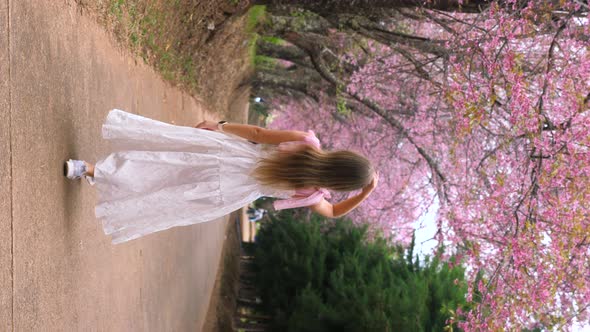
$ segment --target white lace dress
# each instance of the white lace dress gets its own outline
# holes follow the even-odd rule
[[[295,192],[279,191],[258,184],[250,175],[258,159],[267,152],[263,147],[236,136],[207,130],[172,125],[114,109],[108,115],[102,130],[103,138],[110,141],[114,152],[95,165],[95,177],[98,199],[95,212],[98,219],[102,221],[105,233],[112,235],[112,243],[120,243],[172,227],[188,225],[216,219],[242,207],[262,196],[286,198],[293,196]]]

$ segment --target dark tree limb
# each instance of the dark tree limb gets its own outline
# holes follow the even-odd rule
[[[357,93],[344,92],[355,100],[359,102],[378,115],[389,124],[400,132],[400,134],[414,146],[420,155],[428,164],[432,170],[437,181],[435,183],[441,199],[445,202],[447,201],[447,192],[446,183],[447,179],[436,160],[421,146],[417,143],[409,132],[402,123],[391,114],[370,99],[362,97]],[[321,58],[321,54],[322,50],[320,46],[302,37],[296,33],[292,32],[285,35],[289,41],[305,50],[309,54],[314,66],[323,78],[334,86],[344,91],[345,84],[338,79],[325,65]]]
[[[266,28],[280,35],[288,31],[311,32],[321,34],[328,34],[328,29],[332,27],[331,23],[321,16],[314,13],[309,12],[303,15],[279,16],[275,15],[271,15]]]
[[[443,41],[438,40],[434,40],[427,38],[389,30],[379,24],[361,16],[339,15],[341,16],[334,16],[334,20],[338,20],[333,24],[338,24],[358,33],[367,38],[372,39],[384,45],[396,47],[402,45],[414,48],[424,53],[436,55],[442,57],[446,57],[450,54],[449,50],[444,47]]]
[[[487,8],[493,0],[467,0],[463,1],[457,0],[434,0],[430,1],[416,0],[254,0],[253,4],[272,5],[284,5],[295,6],[319,13],[357,13],[361,12],[366,13],[377,14],[382,11],[395,8],[414,7],[418,7],[448,11],[474,13],[478,13]]]
[[[279,45],[266,41],[263,39],[259,39],[257,42],[257,54],[265,56],[274,58],[281,59],[291,62],[300,66],[308,68],[313,69],[313,66],[309,60],[307,55],[304,51],[299,48],[295,46],[283,45]]]

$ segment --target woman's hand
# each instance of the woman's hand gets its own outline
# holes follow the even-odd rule
[[[204,129],[206,130],[217,131],[218,125],[218,123],[213,121],[209,121],[205,120],[195,126],[195,128]]]
[[[375,172],[372,180],[368,185],[363,188],[363,192],[368,193],[372,192],[376,187],[378,183],[379,177],[379,173],[377,172]]]
[[[348,213],[354,209],[369,197],[370,193],[374,190],[377,185],[379,176],[378,172],[375,172],[372,180],[369,184],[362,188],[362,192],[355,195],[335,204],[332,204],[323,199],[318,203],[309,207],[316,212],[329,218],[340,217]]]

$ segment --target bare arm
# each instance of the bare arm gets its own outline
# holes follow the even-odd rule
[[[283,142],[294,141],[301,141],[308,134],[304,132],[288,130],[272,130],[263,128],[258,126],[232,123],[226,123],[223,127],[223,132],[224,132],[239,136],[253,142],[265,144],[279,144]],[[217,130],[217,123],[210,121],[204,121],[196,126],[197,128],[213,130]]]
[[[377,185],[378,179],[378,174],[375,174],[372,182],[367,186],[358,194],[340,202],[335,204],[332,204],[327,201],[323,199],[318,203],[314,205],[310,206],[313,211],[324,216],[331,218],[335,218],[340,217],[348,213],[357,207],[367,198]]]
[[[362,190],[362,192],[354,196],[335,204],[330,203],[324,199],[323,199],[318,203],[314,205],[310,206],[313,211],[329,218],[337,218],[342,216],[348,213],[354,209],[364,201],[370,194]]]

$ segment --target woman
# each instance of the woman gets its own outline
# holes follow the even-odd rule
[[[102,222],[105,233],[112,235],[112,243],[120,243],[169,228],[213,220],[238,209],[263,196],[283,198],[274,203],[276,209],[308,206],[314,211],[328,217],[339,217],[351,211],[367,198],[377,184],[378,177],[368,159],[349,151],[326,152],[321,150],[319,141],[312,132],[270,130],[255,126],[222,122],[203,121],[194,128],[171,125],[119,110],[111,110],[102,129],[103,137],[111,142],[114,152],[94,165],[78,159],[65,162],[64,173],[70,180],[85,177],[97,187],[98,199],[95,214]],[[325,200],[330,197],[328,189],[338,191],[363,190],[358,194],[334,205]]]

